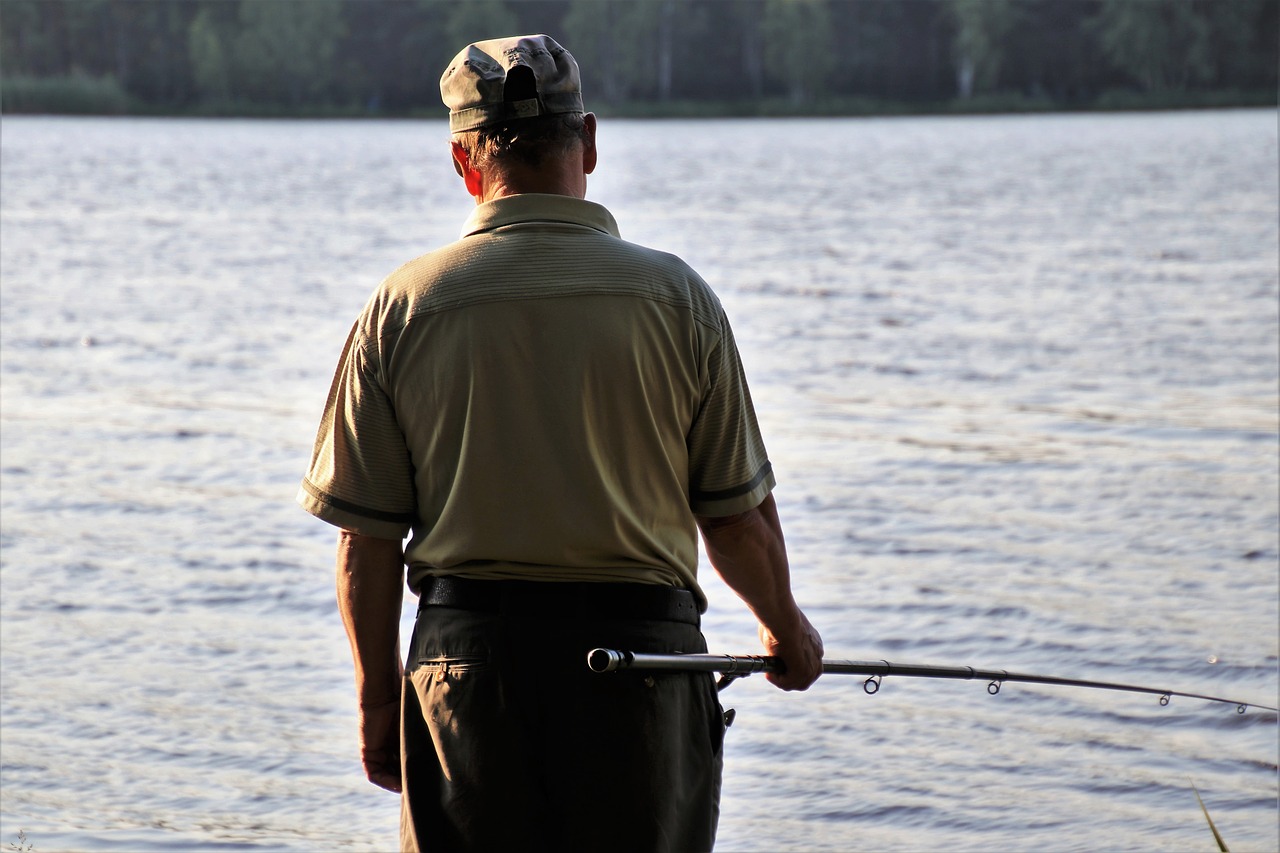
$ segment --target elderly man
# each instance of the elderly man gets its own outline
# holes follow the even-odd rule
[[[698,528],[714,568],[757,616],[765,652],[782,657],[787,672],[769,677],[784,690],[806,689],[821,673],[822,640],[793,600],[783,537],[771,492],[774,483],[728,321],[709,287],[679,258],[622,241],[610,212],[584,199],[587,177],[596,167],[596,118],[583,110],[577,65],[566,50],[544,35],[476,42],[459,53],[440,80],[450,115],[452,161],[477,205],[459,241],[409,262],[383,281],[354,325],[338,366],[299,503],[339,528],[337,596],[355,660],[363,765],[370,781],[402,794],[401,842],[407,850],[709,850],[717,825],[724,720],[708,674],[595,675],[585,666],[586,652],[597,645],[662,653],[706,651],[698,620],[707,603],[696,579]],[[407,564],[407,584],[419,597],[417,622],[403,668],[397,631]]]

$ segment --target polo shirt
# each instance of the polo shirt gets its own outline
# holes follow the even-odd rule
[[[706,607],[696,579],[698,554],[695,515],[725,516],[755,508],[775,485],[729,322],[717,297],[696,273],[678,257],[623,241],[611,213],[598,204],[567,196],[524,194],[478,204],[458,241],[409,262],[382,281],[355,322],[336,370],[307,473],[296,498],[303,508],[327,522],[367,536],[410,540],[405,550],[411,588],[430,575],[519,580],[643,582],[689,588]]]

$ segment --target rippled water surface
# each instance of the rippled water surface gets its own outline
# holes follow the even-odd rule
[[[984,667],[1151,685],[1277,704],[1278,434],[1277,136],[1275,111],[1170,114],[747,122],[604,122],[591,197],[611,207],[627,237],[684,255],[716,287],[733,319],[775,467],[798,593],[835,657]],[[406,259],[455,237],[470,204],[447,160],[443,122],[271,122],[6,118],[2,128],[0,586],[0,846],[24,832],[38,850],[381,850],[396,844],[397,800],[361,780],[348,653],[331,592],[333,532],[292,506],[333,366],[351,320],[378,279]],[[856,677],[829,676],[805,694],[783,695],[755,677],[723,694],[739,715],[729,734],[720,851],[1213,849],[1190,783],[1194,781],[1232,850],[1277,849],[1277,717],[1189,699],[1012,684],[990,697],[981,683],[890,679],[871,697]],[[718,652],[756,651],[752,619],[711,576],[708,640]]]

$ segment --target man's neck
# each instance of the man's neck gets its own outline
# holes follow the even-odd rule
[[[581,199],[586,196],[586,176],[579,165],[575,170],[567,162],[553,163],[548,162],[537,168],[514,164],[501,174],[491,174],[484,185],[482,194],[475,197],[477,204],[512,195],[531,193],[563,195]]]

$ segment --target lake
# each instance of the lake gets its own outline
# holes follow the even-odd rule
[[[1276,111],[749,121],[601,121],[599,167],[588,194],[614,212],[624,237],[683,255],[720,293],[736,333],[775,470],[797,594],[834,658],[959,665],[1139,684],[1277,705],[1280,613],[1280,309]],[[350,324],[378,280],[404,261],[456,237],[471,205],[447,157],[445,121],[247,121],[6,117],[0,135],[0,846],[24,834],[37,850],[385,850],[396,846],[398,800],[364,781],[358,766],[350,657],[331,589],[335,532],[293,506],[332,372]],[[1277,714],[1190,699],[1034,685],[890,678],[871,696],[857,677],[829,675],[805,694],[782,694],[757,675],[721,694],[738,716],[728,735],[719,851],[1208,850],[1214,843],[1191,786],[1194,782],[1231,850],[1277,850]],[[712,651],[758,652],[753,619],[703,563]]]

